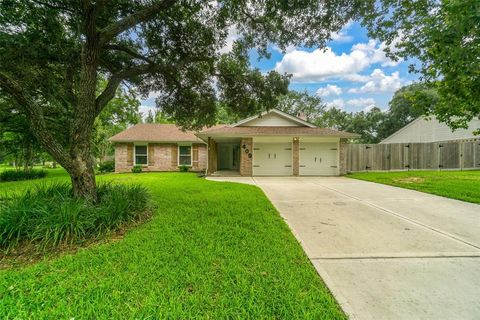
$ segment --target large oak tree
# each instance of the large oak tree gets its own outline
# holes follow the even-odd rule
[[[222,0],[212,1],[196,0],[3,0],[0,4],[0,93],[16,101],[28,118],[29,127],[37,140],[70,174],[75,196],[96,200],[96,189],[92,152],[92,136],[95,120],[113,97],[119,86],[133,86],[142,93],[156,92],[158,104],[166,114],[186,128],[197,128],[215,123],[215,106],[220,102],[240,115],[275,106],[278,95],[287,91],[288,77],[274,72],[264,74],[249,67],[248,50],[256,47],[262,55],[267,55],[268,44],[275,43],[282,49],[290,45],[324,46],[331,33],[337,31],[348,21],[362,15],[371,8],[371,1],[357,0],[324,0],[320,1],[284,0]],[[239,39],[230,53],[222,54],[232,30],[238,33]],[[98,83],[100,78],[109,80],[104,90],[97,94]]]

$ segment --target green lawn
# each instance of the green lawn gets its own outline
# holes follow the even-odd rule
[[[348,177],[357,179],[370,181],[411,189],[455,199],[476,203],[480,203],[480,171],[412,171],[408,172],[381,172],[357,173],[349,174]]]
[[[150,189],[158,208],[152,220],[128,232],[125,239],[81,250],[77,253],[15,269],[0,270],[0,318],[103,319],[135,318],[204,319],[345,319],[344,315],[314,269],[284,222],[259,188],[247,185],[213,182],[198,178],[194,174],[176,173],[151,173],[147,174],[114,174],[99,176],[100,181],[113,180],[124,183],[137,182],[144,184]],[[35,184],[68,178],[62,170],[54,170],[46,179],[0,183],[0,193],[19,191]]]

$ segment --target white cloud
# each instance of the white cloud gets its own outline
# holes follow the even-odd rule
[[[353,51],[349,54],[336,55],[329,46],[325,50],[317,49],[311,52],[296,50],[286,54],[281,61],[276,64],[275,70],[281,73],[288,73],[293,75],[293,81],[306,82],[313,82],[325,80],[326,78],[345,75],[359,72],[369,66],[369,60],[365,53],[357,50]]]
[[[367,106],[361,111],[368,112],[370,111],[375,107],[377,106],[374,104]]]
[[[275,45],[271,48],[274,50],[278,52],[283,54],[284,53],[289,53],[295,51],[297,49],[296,46],[292,45],[290,45],[285,48],[285,52],[276,45]]]
[[[321,96],[319,97],[324,97],[332,95],[336,95],[337,96],[341,94],[343,89],[335,85],[331,85],[329,84],[325,87],[320,88],[316,91],[316,95]]]
[[[332,41],[334,41],[340,43],[345,43],[352,42],[354,38],[350,35],[348,35],[348,30],[352,24],[354,22],[349,22],[338,32],[334,33],[331,35]]]
[[[352,46],[352,50],[359,50],[365,52],[371,59],[371,64],[380,63],[382,67],[390,66],[396,66],[401,62],[397,61],[394,61],[387,57],[385,53],[386,45],[384,42],[380,43],[375,40],[369,40],[369,43],[360,43]]]
[[[228,31],[228,35],[226,39],[226,43],[219,51],[221,54],[230,52],[233,48],[234,41],[238,39],[240,36],[236,28],[237,27],[231,26]]]
[[[355,81],[364,82],[368,79],[358,73],[364,70],[373,64],[379,64],[383,66],[393,66],[399,64],[386,57],[384,51],[385,45],[371,39],[368,43],[359,43],[352,46],[350,53],[343,53],[338,55],[329,47],[323,50],[317,49],[311,52],[300,50],[295,50],[285,54],[281,61],[276,63],[275,70],[281,73],[287,73],[292,74],[292,81],[297,82],[317,82],[334,77],[348,79]]]
[[[139,107],[139,111],[142,115],[142,117],[146,117],[148,115],[149,111],[152,111],[154,114],[156,110],[156,107],[154,106],[142,105]]]
[[[345,107],[345,103],[343,99],[339,98],[326,103],[327,107],[327,108],[331,108],[335,107],[336,108],[343,109]]]
[[[376,104],[376,101],[372,98],[359,98],[357,99],[353,99],[347,100],[345,104],[348,105],[355,107],[361,107],[365,108]]]
[[[399,72],[394,72],[390,75],[386,75],[383,71],[379,69],[375,69],[371,74],[368,81],[360,88],[353,88],[348,91],[350,93],[362,93],[385,92],[393,92],[399,89],[402,85],[402,81],[400,78]]]
[[[369,80],[369,76],[365,75],[355,74],[350,74],[342,77],[342,79],[353,82],[366,82]]]

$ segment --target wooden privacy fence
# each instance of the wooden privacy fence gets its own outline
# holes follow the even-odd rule
[[[463,170],[480,169],[480,140],[472,141],[441,142],[427,143],[404,143],[382,144],[347,144],[347,172],[371,171],[432,170],[452,169]]]

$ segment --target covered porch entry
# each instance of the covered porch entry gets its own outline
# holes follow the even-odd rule
[[[231,176],[240,175],[241,149],[241,138],[217,138],[217,139],[210,141],[209,156],[209,170],[211,175],[220,176]]]

